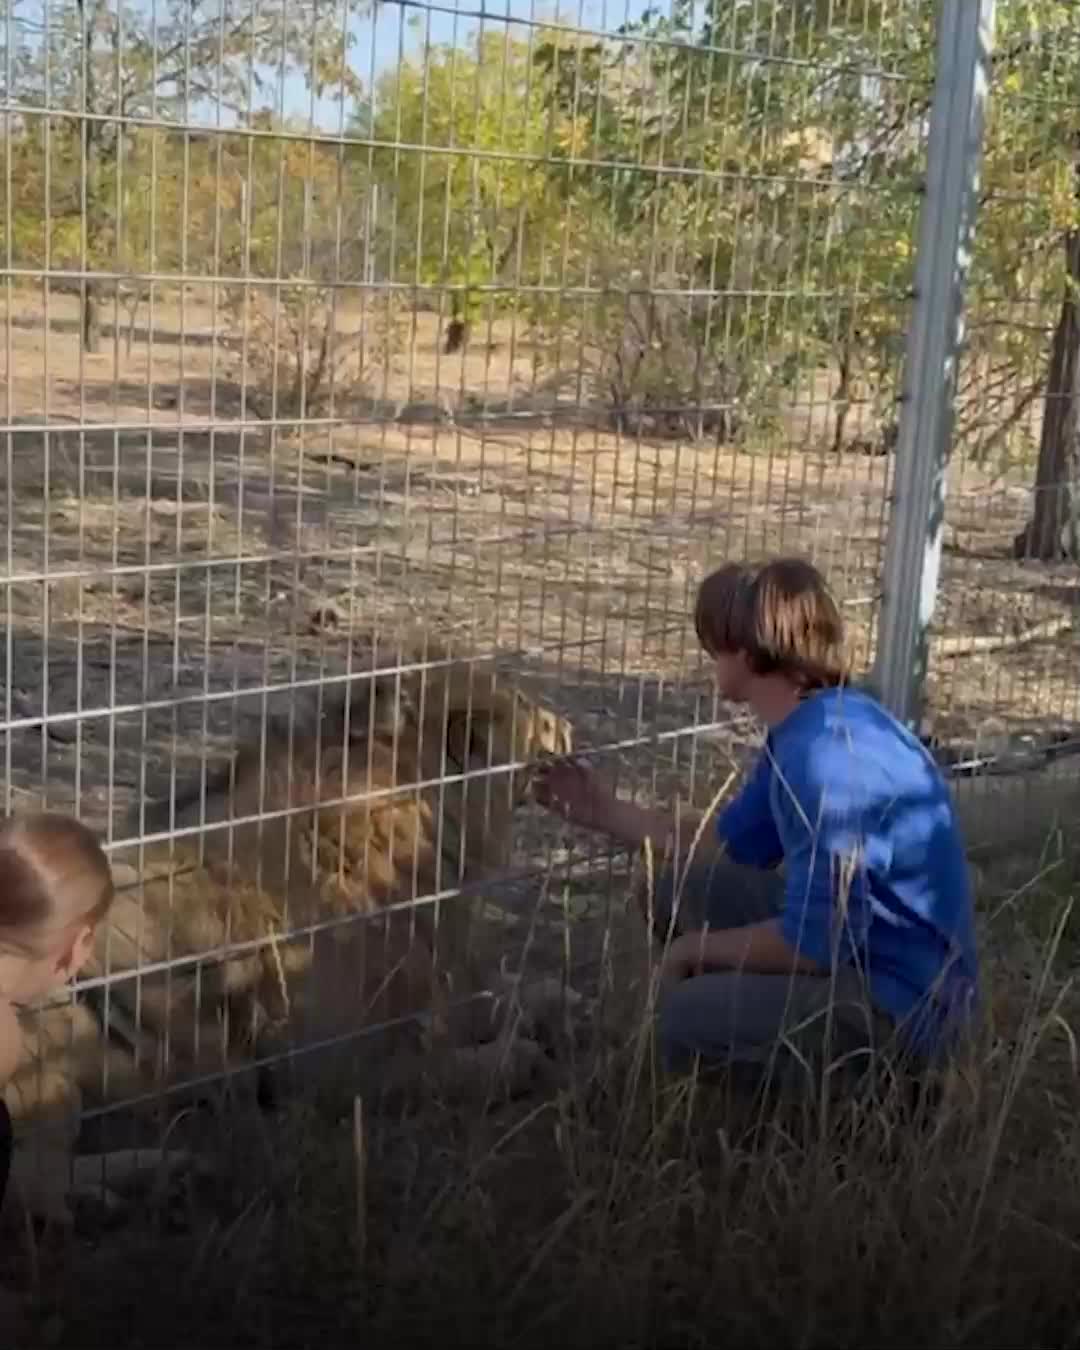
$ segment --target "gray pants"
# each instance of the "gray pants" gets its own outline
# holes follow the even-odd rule
[[[839,1060],[856,1072],[867,1067],[871,1051],[891,1041],[892,1019],[870,1005],[861,974],[853,966],[842,966],[829,976],[760,974],[736,970],[707,973],[690,978],[662,994],[658,1012],[658,1038],[665,1067],[678,1073],[700,1060],[702,1067],[729,1065],[768,1067],[775,1056],[786,1064],[836,1064]],[[784,883],[776,873],[743,867],[721,858],[679,872],[664,870],[657,877],[652,900],[653,932],[660,941],[668,940],[673,908],[677,909],[669,936],[701,929],[706,923],[711,930],[738,927],[780,914]]]

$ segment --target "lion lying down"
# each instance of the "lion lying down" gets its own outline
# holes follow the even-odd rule
[[[195,830],[112,854],[119,892],[86,976],[111,978],[92,1000],[106,1013],[111,1041],[90,1025],[85,1008],[61,1011],[77,1023],[77,1035],[28,1040],[27,1060],[7,1093],[16,1122],[47,1116],[54,1135],[82,1092],[99,1101],[118,1101],[165,1084],[177,1085],[295,1047],[342,1037],[362,1027],[426,1012],[432,1038],[469,1034],[451,1024],[450,1003],[477,986],[480,968],[472,939],[472,905],[453,891],[510,862],[512,813],[526,797],[530,761],[571,751],[570,725],[506,685],[486,666],[447,660],[421,671],[365,678],[323,692],[323,714],[272,725],[212,781],[178,793],[175,805],[153,804],[131,823],[131,835]]]
[[[491,669],[458,661],[403,675],[355,681],[348,693],[326,692],[319,724],[269,727],[264,743],[245,746],[204,795],[197,785],[180,797],[171,827],[167,804],[147,813],[146,834],[291,811],[273,818],[189,834],[114,856],[118,866],[132,865],[138,882],[120,894],[107,929],[102,929],[95,961],[102,975],[195,955],[208,959],[112,984],[109,1000],[127,1017],[143,1047],[153,1041],[156,1073],[174,1081],[180,1074],[213,1072],[245,1057],[343,1034],[359,1026],[429,1010],[436,1034],[447,1034],[446,1005],[477,975],[471,941],[472,906],[453,892],[510,862],[512,815],[527,793],[526,765],[540,754],[569,752],[570,726],[499,680]],[[221,961],[215,954],[239,943],[250,945]],[[366,922],[334,922],[366,915]]]

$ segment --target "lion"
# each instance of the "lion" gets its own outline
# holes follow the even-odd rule
[[[21,1209],[27,1207],[40,1218],[67,1225],[71,1220],[67,1202],[71,1187],[70,1162],[78,1133],[83,1098],[77,1066],[88,1074],[119,1074],[121,1087],[133,1094],[140,1085],[124,1056],[107,1044],[99,1024],[89,1009],[77,1003],[49,1005],[32,1013],[21,1011],[19,1015],[23,1038],[16,1070],[0,1092],[17,1127],[10,1182],[0,1217],[3,1227],[17,1222]]]
[[[271,721],[264,737],[241,746],[230,765],[206,784],[191,784],[170,803],[155,803],[142,815],[143,834],[188,831],[113,853],[119,894],[99,933],[90,975],[108,976],[109,1022],[156,1084],[192,1080],[302,1045],[342,1039],[362,1026],[421,1017],[421,1036],[444,1040],[453,1036],[452,1004],[480,984],[471,904],[456,891],[509,864],[513,813],[528,795],[528,765],[540,756],[571,753],[573,731],[566,720],[532,702],[482,664],[444,658],[421,670],[360,677],[338,692],[324,691],[324,711],[290,727]]]

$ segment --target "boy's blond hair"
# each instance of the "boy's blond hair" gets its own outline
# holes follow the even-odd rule
[[[695,626],[700,643],[710,655],[743,652],[754,675],[782,674],[804,690],[834,687],[847,680],[843,623],[839,609],[818,569],[800,558],[779,558],[759,566],[730,563],[709,574],[700,585],[695,608]]]

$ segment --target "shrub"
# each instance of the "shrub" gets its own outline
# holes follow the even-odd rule
[[[358,395],[370,397],[395,354],[403,348],[406,322],[395,296],[387,294],[365,301],[359,329],[345,328],[341,322],[344,308],[342,288],[291,282],[231,287],[225,303],[232,335],[230,345],[237,378],[243,377],[247,405],[259,418],[317,416],[354,404]]]

